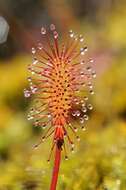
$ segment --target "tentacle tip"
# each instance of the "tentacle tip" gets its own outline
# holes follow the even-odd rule
[[[42,142],[46,141],[45,140],[45,136],[43,137],[42,138]]]
[[[65,156],[65,160],[68,160],[68,156]]]
[[[86,127],[84,126],[81,127],[82,131],[86,131]]]
[[[74,153],[75,152],[74,148],[71,148],[71,152]]]
[[[33,145],[32,149],[35,149],[33,150],[38,149],[38,144],[34,144],[36,145]]]
[[[50,163],[50,160],[48,158],[47,163]]]
[[[74,148],[75,146],[74,142],[73,144],[72,142],[71,147]]]
[[[77,141],[80,141],[80,137],[78,136],[76,137]]]

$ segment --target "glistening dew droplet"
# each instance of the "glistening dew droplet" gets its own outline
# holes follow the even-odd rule
[[[82,131],[86,131],[86,127],[84,126],[81,127]]]
[[[90,104],[88,104],[87,107],[90,111],[91,110],[93,109],[93,106]]]
[[[94,71],[92,71],[92,74],[93,78],[96,78],[96,72]]]
[[[51,24],[50,27],[51,32],[52,31],[56,29],[54,24]]]
[[[24,90],[24,96],[27,98],[31,96],[31,94],[29,90],[25,89]]]
[[[86,68],[89,73],[91,70],[91,66],[89,66]]]
[[[80,49],[81,56],[82,55],[86,54],[84,53],[87,52],[88,48],[86,47],[84,47]]]
[[[28,77],[27,79],[30,83],[32,79],[31,78],[31,77]]]
[[[84,100],[87,101],[88,99],[88,97],[86,96],[84,96]]]
[[[82,107],[81,111],[82,109],[82,113],[83,111],[84,113],[88,110],[87,109],[86,107]]]
[[[42,50],[43,47],[41,43],[38,43],[38,49],[41,50]]]
[[[91,63],[94,63],[94,60],[92,59],[91,58],[89,62]]]
[[[94,93],[94,92],[95,91],[91,90],[89,91],[92,96]]]
[[[58,34],[55,30],[53,34],[54,34],[54,37],[55,39],[58,38]]]
[[[34,95],[36,93],[37,89],[37,87],[35,86],[31,86],[31,91]]]
[[[89,119],[88,115],[84,114],[86,115],[83,116],[86,121]]]
[[[32,48],[32,54],[35,54],[36,52],[36,50],[33,46]]]
[[[80,123],[83,124],[84,122],[84,118],[82,116],[80,119]]]
[[[69,34],[72,39],[74,36],[74,34],[72,30],[71,31],[70,29]]]
[[[33,65],[36,65],[38,62],[38,60],[33,60],[32,64],[33,62]]]
[[[76,116],[79,117],[81,113],[80,112],[78,109],[76,112]]]
[[[79,63],[82,65],[86,64],[85,63],[85,61],[83,60]]]
[[[81,34],[79,37],[80,42],[83,42],[84,40],[83,36]]]
[[[46,34],[46,30],[43,26],[41,29],[41,34],[44,35]]]

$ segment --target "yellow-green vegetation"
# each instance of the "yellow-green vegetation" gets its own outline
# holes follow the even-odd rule
[[[99,78],[97,78],[95,90],[97,92],[92,100],[95,108],[91,115],[91,119],[87,124],[87,130],[83,132],[80,132],[81,139],[80,144],[76,143],[75,154],[69,153],[69,160],[67,161],[63,160],[61,166],[59,178],[58,189],[67,190],[67,189],[76,190],[101,190],[105,189],[116,190],[125,190],[126,186],[126,157],[125,153],[126,147],[126,124],[125,117],[126,97],[125,84],[126,78],[125,71],[126,73],[125,55],[113,61],[114,62],[108,70]],[[28,101],[25,100],[23,96],[23,90],[26,86],[26,66],[31,60],[27,57],[18,56],[10,61],[8,65],[1,66],[0,80],[2,81],[1,90],[1,119],[0,124],[1,128],[0,139],[0,189],[11,189],[16,190],[31,189],[35,190],[48,189],[52,170],[53,160],[49,165],[46,161],[50,147],[50,142],[41,145],[39,149],[33,151],[32,146],[37,140],[42,131],[33,128],[31,124],[26,120],[26,116],[28,108]],[[122,63],[118,65],[120,61]]]

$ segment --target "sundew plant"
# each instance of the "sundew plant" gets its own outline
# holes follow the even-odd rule
[[[68,37],[65,42],[64,40],[59,42],[59,35],[56,29],[54,24],[50,24],[50,31],[43,27],[41,29],[42,39],[43,37],[47,44],[39,42],[36,46],[32,48],[33,62],[27,67],[30,73],[28,79],[29,85],[29,89],[24,89],[24,94],[26,98],[30,97],[34,94],[34,106],[30,109],[30,113],[28,115],[28,120],[33,120],[33,124],[36,126],[41,127],[45,130],[38,142],[34,147],[36,148],[43,142],[50,137],[52,138],[52,143],[49,157],[47,161],[50,161],[51,156],[54,152],[54,165],[51,183],[50,190],[55,190],[57,182],[62,153],[63,151],[66,159],[68,159],[67,153],[68,149],[74,152],[74,142],[73,135],[78,142],[80,139],[77,133],[79,127],[83,130],[85,130],[85,122],[89,119],[88,113],[94,108],[89,101],[89,97],[94,94],[92,82],[96,75],[95,71],[92,68],[93,61],[88,55],[88,49],[85,43],[85,40],[82,35],[77,35],[70,29]],[[69,132],[70,129],[73,134],[72,138]],[[78,125],[75,124],[75,121],[80,123]],[[84,93],[80,93],[81,90]]]

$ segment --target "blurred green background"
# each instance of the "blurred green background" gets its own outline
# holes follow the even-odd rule
[[[69,154],[69,161],[62,160],[57,190],[126,190],[126,89],[125,85],[126,79],[126,0],[57,0],[0,0],[0,190],[44,190],[49,189],[49,185],[52,171],[53,159],[50,164],[46,162],[51,144],[49,141],[41,145],[38,150],[33,150],[32,147],[39,137],[42,131],[34,128],[31,123],[27,121],[27,113],[31,103],[30,101],[25,99],[23,94],[23,90],[27,85],[27,66],[31,61],[31,51],[32,41],[40,39],[40,28],[43,25],[48,27],[50,23],[55,23],[58,29],[62,34],[68,30],[72,29],[84,35],[91,51],[91,55],[95,60],[94,66],[97,73],[97,78],[95,82],[95,94],[91,100],[94,106],[94,109],[90,116],[90,120],[86,124],[87,130],[84,132],[80,132],[81,140],[76,146],[75,154]]]

